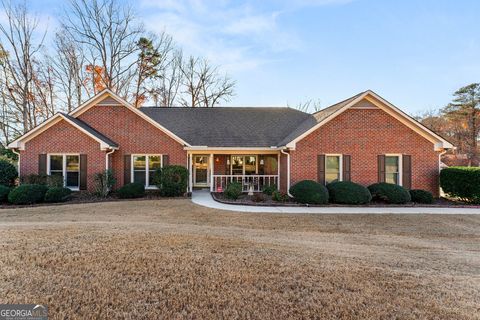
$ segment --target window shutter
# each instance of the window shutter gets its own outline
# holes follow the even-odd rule
[[[162,155],[162,167],[168,166],[169,164],[169,155]]]
[[[46,175],[47,173],[47,154],[39,154],[38,167],[38,174],[41,175]]]
[[[411,189],[411,175],[412,177],[411,170],[411,155],[403,155],[402,160],[402,186],[407,189]]]
[[[385,182],[385,155],[378,155],[378,182]]]
[[[124,185],[130,183],[131,181],[131,155],[124,155]]]
[[[317,182],[323,185],[325,185],[325,155],[318,155],[317,158]]]
[[[231,160],[230,156],[226,155],[225,156],[225,174],[228,175],[230,174],[230,166],[229,161],[231,161]]]
[[[343,181],[351,181],[351,156],[349,155],[343,155],[343,178],[342,176]]]
[[[86,190],[87,188],[87,155],[85,154],[81,154],[80,157],[80,184],[79,189],[82,190]]]

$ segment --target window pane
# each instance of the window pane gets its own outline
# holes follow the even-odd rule
[[[79,156],[75,155],[67,155],[66,158],[66,167],[67,171],[79,171]]]
[[[145,170],[146,168],[146,156],[134,156],[133,159],[134,170]]]
[[[134,182],[137,182],[142,184],[145,185],[146,179],[146,171],[134,171]]]
[[[79,172],[67,172],[66,186],[69,187],[79,187]]]
[[[325,180],[327,184],[330,183],[335,182],[339,180],[339,173],[328,173],[328,171],[325,175]]]
[[[385,178],[385,182],[393,184],[398,184],[398,173],[386,173]]]
[[[63,171],[63,156],[61,155],[51,155],[50,158],[50,170],[56,170]]]
[[[232,156],[232,174],[235,175],[242,175],[243,173],[243,157],[239,156]]]
[[[160,156],[149,156],[149,169],[154,170],[152,169],[157,169],[161,167],[161,161]]]
[[[245,159],[245,174],[255,174],[256,172],[256,156],[246,156]]]
[[[395,173],[399,171],[399,158],[396,156],[386,156],[385,159],[385,166],[386,172],[393,173]]]
[[[50,171],[50,175],[53,176],[63,176],[63,171]]]
[[[338,172],[340,167],[340,161],[339,156],[327,156],[326,159],[326,170],[329,172]]]

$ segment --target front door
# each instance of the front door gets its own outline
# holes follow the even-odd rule
[[[198,155],[194,156],[193,166],[194,186],[199,187],[204,187],[208,186],[208,162],[209,156],[207,155]]]

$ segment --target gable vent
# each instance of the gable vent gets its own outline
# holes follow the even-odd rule
[[[118,102],[118,101],[111,97],[108,97],[104,99],[97,103],[97,105],[102,106],[121,106],[122,104]]]

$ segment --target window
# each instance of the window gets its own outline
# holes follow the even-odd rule
[[[48,174],[54,176],[62,176],[64,186],[74,190],[78,190],[80,185],[80,156],[71,154],[57,154],[53,155],[49,155],[48,162],[49,160],[48,170]]]
[[[385,156],[385,182],[394,184],[401,185],[400,176],[400,167],[401,165],[400,156],[396,155],[389,155]]]
[[[231,159],[231,174],[234,175],[255,175],[257,172],[257,156],[251,155],[247,156],[232,156]]]
[[[326,155],[325,158],[325,182],[326,184],[342,180],[341,173],[341,156],[339,155]]]
[[[144,185],[148,188],[154,188],[155,186],[153,182],[154,174],[157,169],[162,167],[161,155],[132,155],[132,182],[140,183]]]

